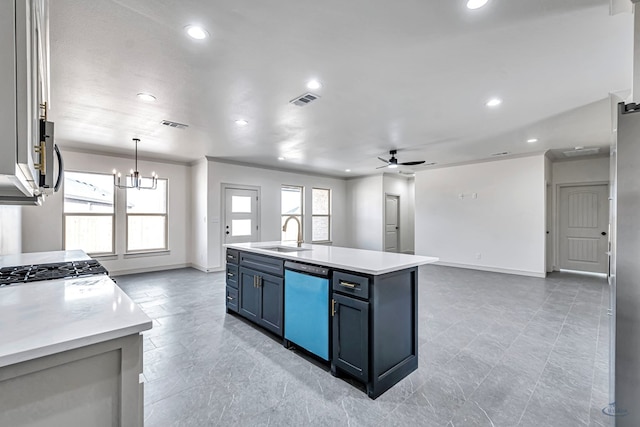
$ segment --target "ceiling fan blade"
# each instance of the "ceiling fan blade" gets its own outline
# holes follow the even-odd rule
[[[378,167],[375,169],[387,168],[388,166],[389,165],[386,165]]]
[[[388,160],[380,157],[377,157],[378,159],[385,163],[388,163]]]
[[[409,166],[419,165],[425,163],[424,159],[423,161],[415,161],[405,162],[399,163],[400,165]]]

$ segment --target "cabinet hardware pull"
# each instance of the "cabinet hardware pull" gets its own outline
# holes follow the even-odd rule
[[[227,255],[227,259],[232,259],[235,258],[231,255]]]
[[[257,276],[258,282],[258,287],[261,287],[262,285],[262,278],[261,276]]]
[[[229,277],[233,277],[234,275],[234,274],[229,272],[228,274],[227,272],[227,276]]]
[[[333,298],[331,301],[331,316],[334,317],[335,313],[335,301]]]
[[[229,296],[227,296],[227,299],[230,301],[234,299],[233,297]]]
[[[357,284],[349,282],[347,282],[340,280],[339,283],[342,286],[353,289],[357,287]]]
[[[257,276],[254,275],[253,279],[253,283],[254,287],[257,287]]]

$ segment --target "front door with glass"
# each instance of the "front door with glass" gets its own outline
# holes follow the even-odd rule
[[[259,241],[259,224],[258,215],[259,197],[257,189],[250,189],[226,187],[225,192],[224,243],[241,243],[246,242]]]

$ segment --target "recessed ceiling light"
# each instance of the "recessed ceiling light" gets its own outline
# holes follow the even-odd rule
[[[148,102],[152,102],[156,101],[156,97],[151,94],[147,93],[138,93],[137,96],[139,99]]]
[[[499,106],[502,102],[502,100],[498,98],[493,98],[489,100],[488,100],[485,105],[489,107],[495,107]]]
[[[532,139],[528,139],[527,142],[528,143],[533,143],[538,142],[538,139],[536,138],[530,138]]]
[[[576,145],[575,150],[581,150],[585,148],[582,146],[577,146]]]
[[[278,156],[278,160],[282,161],[285,160],[285,157],[280,156],[279,158]]]
[[[248,125],[248,121],[243,119],[237,119],[239,120],[235,120],[235,124],[239,126],[244,126]]]
[[[468,0],[467,4],[467,8],[474,10],[480,8],[484,6],[488,3],[488,0]]]
[[[345,169],[345,172],[351,172],[351,169]]]
[[[201,27],[193,25],[189,25],[185,29],[188,35],[192,38],[197,40],[201,40],[207,38],[209,34],[208,33],[208,32]]]
[[[322,86],[322,84],[317,80],[314,79],[307,82],[307,88],[312,90],[316,90],[321,88]]]
[[[398,165],[396,164],[390,164],[389,163],[388,168],[390,168],[394,169],[398,167]]]

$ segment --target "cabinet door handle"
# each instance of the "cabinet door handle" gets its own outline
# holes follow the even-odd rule
[[[262,287],[262,279],[264,279],[260,276],[257,276],[258,282],[258,287]]]
[[[357,284],[340,280],[339,283],[340,285],[351,289],[355,289],[357,286]]]
[[[230,301],[232,301],[234,298],[230,296],[227,296],[227,299]]]
[[[228,274],[227,272],[227,276],[229,277],[233,277],[234,275],[234,274],[229,272]]]
[[[229,254],[227,254],[227,259],[229,259],[233,260],[234,258],[234,256]]]
[[[334,317],[335,315],[335,301],[333,298],[331,301],[331,316]]]
[[[254,275],[253,278],[253,286],[256,287],[257,287],[257,276]]]

